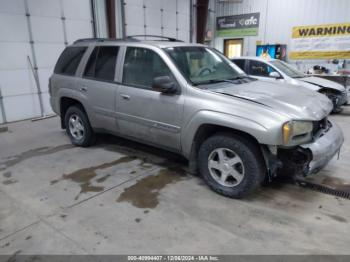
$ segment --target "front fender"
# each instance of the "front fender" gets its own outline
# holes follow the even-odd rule
[[[250,119],[245,118],[240,116],[228,114],[212,111],[203,110],[195,113],[184,127],[182,132],[181,139],[183,153],[186,157],[190,156],[192,145],[197,131],[201,126],[205,124],[216,125],[237,130],[244,132],[256,138],[257,141],[262,144],[269,144],[273,145],[278,143],[281,139],[280,134],[277,130],[272,130],[266,127],[262,124]]]
[[[291,82],[291,84],[301,86],[308,89],[318,92],[321,89],[320,86],[314,85],[316,84],[309,83],[305,81],[294,79],[292,79]]]

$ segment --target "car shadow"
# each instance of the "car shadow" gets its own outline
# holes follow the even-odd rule
[[[134,156],[142,160],[143,162],[158,165],[162,167],[171,168],[177,167],[182,169],[180,170],[187,170],[188,162],[184,157],[178,154],[170,152],[166,150],[160,149],[156,147],[144,144],[123,138],[107,134],[99,134],[97,137],[97,141],[95,145],[90,148],[101,148],[108,151],[123,154],[129,156]]]
[[[123,138],[107,134],[99,134],[95,145],[91,147],[91,149],[100,148],[111,152],[123,154],[132,157],[136,157],[144,163],[153,164],[168,169],[181,176],[186,175],[200,177],[199,173],[193,174],[194,173],[189,174],[188,169],[188,160],[182,156],[162,149]],[[318,197],[318,194],[310,193],[310,189],[299,187],[292,177],[284,176],[273,178],[273,182],[264,183],[260,189],[246,198],[247,201],[254,201],[262,199],[266,201],[277,199],[279,194],[287,195],[288,197],[309,202]],[[204,182],[201,185],[206,186]]]

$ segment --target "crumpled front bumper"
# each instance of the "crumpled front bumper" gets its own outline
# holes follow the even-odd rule
[[[312,155],[312,159],[304,175],[309,175],[317,172],[321,169],[339,152],[344,141],[344,137],[342,131],[339,126],[332,122],[332,127],[325,133],[312,143],[301,145],[302,148],[311,150]]]
[[[339,99],[338,103],[340,106],[348,103],[348,95],[347,91],[346,91],[342,92],[342,93]]]
[[[348,103],[348,96],[346,91],[343,92],[336,95],[331,95],[330,94],[329,99],[333,102],[335,110],[341,110],[341,107],[346,104]]]

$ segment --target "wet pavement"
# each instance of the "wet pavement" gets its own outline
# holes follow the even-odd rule
[[[64,132],[59,129],[59,118],[52,118],[35,122],[26,121],[7,125],[8,131],[0,133],[0,254],[172,254],[176,253],[187,254],[350,254],[350,200],[321,193],[287,183],[277,182],[262,188],[245,200],[233,200],[220,196],[209,190],[200,178],[187,173],[186,161],[181,157],[158,149],[106,135],[100,136],[96,145],[89,148],[80,148],[72,146]],[[339,160],[333,159],[318,175],[313,177],[314,181],[343,190],[350,190],[350,133],[350,106],[342,114],[331,116],[343,129],[346,140]]]

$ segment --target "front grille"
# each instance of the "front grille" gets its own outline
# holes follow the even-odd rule
[[[327,132],[330,127],[331,127],[331,123],[329,122],[327,117],[325,117],[325,118],[319,121],[314,121],[313,124],[313,132],[312,130],[313,137],[317,136],[320,132],[321,131]]]
[[[340,106],[344,104],[346,102],[347,98],[347,93],[343,91],[334,90],[326,89],[322,89],[320,92],[328,97],[332,102],[335,109]]]
[[[342,105],[346,102],[348,98],[346,89],[345,91],[342,92],[340,99],[340,104]]]

